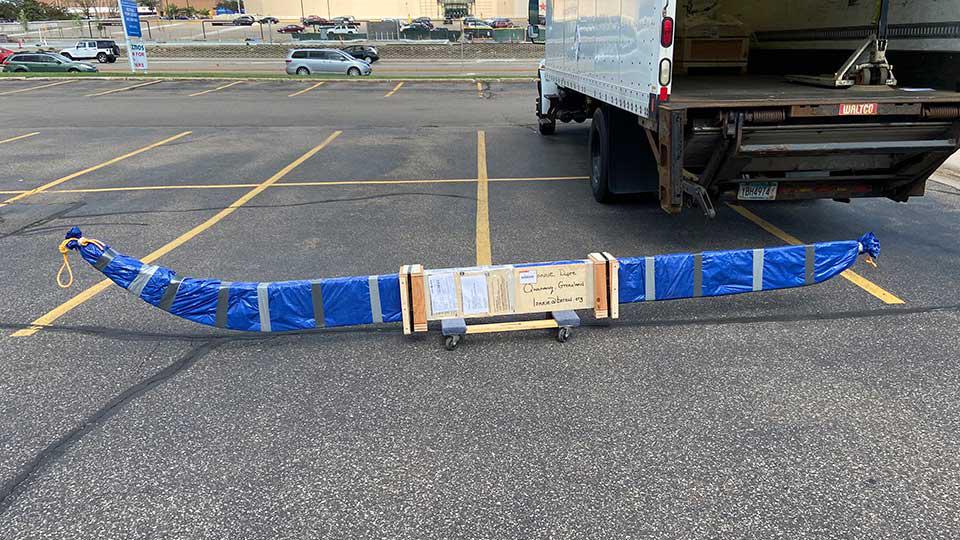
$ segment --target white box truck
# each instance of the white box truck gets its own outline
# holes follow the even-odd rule
[[[530,0],[530,38],[546,41],[546,55],[539,71],[537,114],[541,134],[554,134],[558,122],[592,121],[589,148],[591,184],[595,198],[604,203],[625,194],[656,193],[663,209],[672,214],[695,204],[712,217],[714,202],[729,200],[786,200],[828,198],[844,202],[863,197],[884,197],[903,202],[924,194],[927,179],[960,145],[960,2],[930,0],[864,0],[546,0],[546,26],[540,26],[542,0]]]

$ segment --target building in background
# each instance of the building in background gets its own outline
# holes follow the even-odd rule
[[[269,15],[281,18],[298,18],[311,15],[327,18],[339,16],[352,16],[358,19],[377,19],[392,18],[411,19],[420,17],[443,18],[449,8],[464,9],[470,10],[468,14],[484,18],[496,17],[525,18],[527,11],[527,0],[244,0],[243,5],[246,13],[261,15]]]

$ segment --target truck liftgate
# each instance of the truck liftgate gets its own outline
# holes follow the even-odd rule
[[[563,13],[555,12],[553,2],[547,2],[546,58],[540,69],[537,114],[542,135],[554,134],[557,122],[582,122],[591,118],[590,153],[591,185],[595,199],[605,203],[627,194],[656,193],[665,212],[678,214],[684,207],[697,206],[712,217],[714,203],[726,200],[770,201],[825,198],[848,202],[854,198],[883,197],[902,202],[925,193],[926,180],[960,147],[960,92],[935,89],[894,77],[894,66],[887,61],[889,1],[879,0],[875,31],[852,54],[839,51],[847,61],[835,63],[836,72],[826,76],[795,75],[796,71],[817,69],[837,54],[820,54],[815,48],[790,58],[807,58],[809,66],[800,62],[779,66],[760,65],[755,73],[749,68],[746,37],[697,39],[685,34],[683,8],[665,0],[628,0],[594,16],[577,16],[576,0],[563,0]],[[726,69],[695,69],[711,63],[690,61],[691,50],[707,57],[717,51],[735,51],[733,60],[715,62]],[[679,41],[677,62],[686,66],[674,75],[674,49]],[[930,60],[930,70],[958,68]],[[720,4],[734,7],[746,3],[730,0]]]
[[[788,200],[826,198],[844,201],[865,197],[886,197],[901,202],[924,194],[926,181],[960,146],[960,102],[953,93],[924,92],[922,96],[879,90],[825,97],[815,96],[822,89],[792,86],[776,79],[755,78],[750,84],[775,97],[759,100],[727,100],[682,93],[659,107],[656,131],[662,134],[653,155],[657,156],[661,207],[675,214],[692,198],[709,213],[710,200]],[[714,79],[713,95],[723,84]]]

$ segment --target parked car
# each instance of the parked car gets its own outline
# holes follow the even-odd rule
[[[368,75],[372,74],[372,68],[366,62],[359,60],[344,52],[336,49],[291,49],[285,59],[286,65],[286,74],[307,75],[318,73],[338,73],[353,76]]]
[[[14,54],[14,51],[12,50],[0,47],[0,63],[4,62],[6,58]]]
[[[120,49],[116,42],[112,40],[80,40],[74,47],[61,50],[60,54],[69,59],[74,60],[90,60],[95,59],[101,63],[114,63],[120,55]]]
[[[337,25],[332,28],[328,29],[326,34],[328,39],[335,39],[346,36],[358,34],[357,28],[352,26],[344,25]]]
[[[305,27],[301,25],[294,24],[290,24],[284,26],[277,30],[279,33],[286,34],[300,33],[304,31]]]
[[[484,21],[471,21],[470,22],[464,21],[463,27],[464,29],[483,30],[492,30],[492,27]]]
[[[332,23],[336,25],[345,25],[350,26],[356,28],[360,26],[355,20],[355,18],[351,16],[341,16],[332,18]]]
[[[269,16],[262,18],[258,21],[261,24],[278,24],[280,20],[275,17]]]
[[[510,28],[515,27],[513,23],[510,19],[502,18],[497,18],[492,21],[490,25],[493,28]]]
[[[416,19],[415,19],[411,22],[414,23],[419,23],[428,27],[433,30],[434,26],[434,25],[432,21],[429,17],[421,17]]]
[[[334,26],[333,22],[325,18],[314,15],[310,15],[301,19],[302,23],[307,26]]]
[[[353,45],[340,49],[358,60],[362,60],[369,64],[375,62],[380,59],[378,51],[375,47],[364,45]]]
[[[8,57],[3,64],[5,72],[98,72],[97,68],[90,64],[77,62],[56,53],[17,53]]]
[[[248,15],[243,15],[236,18],[231,22],[235,26],[252,26],[256,21],[255,17]]]
[[[420,22],[413,21],[412,23],[401,28],[401,32],[410,31],[423,31],[428,32],[432,30],[432,27]]]

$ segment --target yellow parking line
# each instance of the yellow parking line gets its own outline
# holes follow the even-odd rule
[[[325,84],[325,82],[321,81],[307,88],[291,94],[287,97],[296,97],[303,94],[308,92]]]
[[[125,87],[114,89],[92,94],[85,95],[84,97],[97,97],[121,92],[151,85],[156,84],[163,81],[159,79],[157,80],[149,81],[147,82]]]
[[[226,218],[266,189],[277,182],[311,157],[334,141],[342,132],[337,130],[325,140],[266,180],[256,186],[233,203],[202,223],[198,225],[144,257],[142,261],[149,264],[189,241]],[[33,321],[30,327],[14,332],[13,337],[26,337],[34,335],[44,327],[51,324],[64,315],[106,289],[112,283],[109,279],[105,279],[85,290],[49,312]]]
[[[191,94],[187,97],[195,97],[215,92],[237,85],[242,83],[245,81],[235,81],[225,85],[215,88]]]
[[[744,207],[727,203],[727,206],[731,208],[739,214],[774,236],[792,245],[804,245],[805,243],[765,220]],[[901,299],[851,270],[847,270],[840,274],[841,276],[887,304],[904,304],[905,302]]]
[[[54,190],[45,191],[46,195],[122,192],[177,190],[233,189],[256,187],[256,183],[226,183],[224,184],[185,184],[111,187],[99,188],[85,188]],[[309,187],[361,185],[388,185],[395,184],[399,185],[418,184],[451,184],[474,183],[479,181],[475,178],[468,179],[434,179],[362,180],[282,182],[274,184],[270,187]],[[590,178],[586,176],[571,176],[569,177],[536,177],[494,178],[488,179],[489,183],[498,182],[582,181]],[[19,190],[15,191],[0,191],[0,195],[28,193],[29,191]]]
[[[404,82],[399,82],[391,91],[387,93],[384,97],[390,97],[396,93],[404,84]]]
[[[186,131],[139,149],[94,166],[66,176],[15,196],[0,203],[0,208],[21,199],[46,191],[51,188],[78,177],[116,163],[186,136],[192,133],[191,131]]]
[[[36,90],[47,88],[70,83],[75,81],[73,80],[68,80],[47,84],[21,89],[9,91],[4,92],[0,93],[0,96],[4,96]]]
[[[0,140],[0,145],[7,143],[13,142],[31,137],[39,134],[39,131],[30,133],[14,137],[3,140]]]
[[[489,225],[488,178],[486,155],[485,132],[481,130],[477,132],[477,162],[478,170],[477,193],[476,236],[476,255],[477,265],[484,266],[492,264],[492,254]]]

